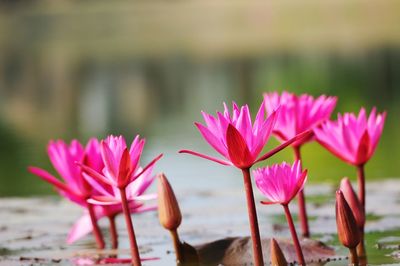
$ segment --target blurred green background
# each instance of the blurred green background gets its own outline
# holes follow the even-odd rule
[[[201,121],[200,110],[211,112],[222,109],[222,102],[250,103],[253,112],[257,111],[263,92],[283,89],[298,93],[325,94],[340,96],[336,112],[357,111],[362,105],[369,109],[376,105],[380,111],[387,110],[388,116],[383,135],[375,155],[367,166],[367,179],[399,177],[400,127],[398,119],[400,112],[400,1],[295,1],[139,1],[3,1],[0,5],[0,196],[33,195],[52,192],[50,186],[27,173],[27,165],[34,165],[53,170],[46,155],[46,146],[49,139],[79,139],[85,142],[91,135],[101,138],[109,134],[122,134],[131,140],[137,133],[148,138],[142,162],[147,162],[160,151],[166,154],[157,166],[157,171],[165,171],[179,191],[192,186],[201,189],[219,189],[229,186],[239,186],[242,181],[236,170],[197,158],[176,153],[179,149],[186,148],[213,154],[193,125],[193,121]],[[343,176],[355,177],[355,170],[334,157],[314,142],[304,147],[304,165],[309,168],[309,182],[336,182]],[[286,150],[266,163],[292,160],[291,150]],[[277,141],[271,140],[267,147],[275,146]]]

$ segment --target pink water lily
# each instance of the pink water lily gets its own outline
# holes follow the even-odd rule
[[[358,115],[352,113],[338,114],[338,118],[337,121],[327,121],[319,128],[315,128],[314,131],[318,142],[336,156],[346,162],[355,166],[365,164],[373,155],[382,133],[386,116],[386,112],[379,114],[376,113],[376,108],[373,108],[368,118],[365,109],[362,107]]]
[[[29,167],[28,170],[32,173],[38,176],[45,181],[53,185],[61,195],[87,209],[89,215],[91,226],[86,227],[86,231],[90,229],[94,233],[98,247],[103,249],[104,243],[100,229],[98,228],[97,221],[100,217],[95,214],[100,212],[101,207],[95,207],[87,203],[87,199],[97,192],[86,182],[87,181],[83,178],[81,169],[74,162],[78,162],[94,169],[99,170],[104,167],[99,151],[99,144],[97,139],[91,138],[85,148],[77,140],[73,140],[70,145],[61,140],[55,141],[50,141],[48,148],[48,155],[54,167],[63,181],[61,181],[45,170],[37,167]],[[75,229],[73,227],[66,242],[70,243],[78,238],[74,234]]]
[[[134,207],[139,209],[143,208],[143,203],[148,200],[156,199],[157,197],[156,193],[148,194],[144,194],[148,188],[154,181],[155,177],[152,173],[154,166],[153,164],[144,171],[140,166],[135,173],[140,175],[126,186],[126,195],[130,205]],[[94,195],[87,201],[90,203],[107,207],[106,208],[105,212],[116,212],[118,209],[121,210],[120,204],[122,201],[120,190],[116,187],[111,187],[111,190],[108,185],[100,182],[91,176],[86,174],[85,177],[91,185],[100,191],[100,195]]]
[[[267,112],[269,114],[273,113],[276,108],[280,105],[280,113],[273,131],[273,134],[282,142],[287,141],[298,134],[308,130],[312,130],[323,122],[329,118],[336,104],[337,98],[329,96],[322,95],[316,98],[307,94],[298,95],[284,91],[280,95],[278,92],[266,93],[264,95],[264,100]],[[305,238],[310,236],[304,191],[302,189],[298,195],[299,217],[300,225],[302,230],[302,234]],[[295,160],[301,160],[301,149],[302,145],[314,139],[313,134],[310,134],[308,138],[304,138],[293,143],[292,145],[295,157]]]
[[[78,165],[89,175],[100,182],[105,183],[117,188],[124,188],[157,162],[162,157],[161,153],[142,169],[138,172],[140,158],[142,153],[145,142],[145,140],[136,136],[129,149],[123,136],[113,136],[111,135],[101,142],[101,153],[105,167],[100,171],[97,170],[78,162]]]
[[[307,94],[298,95],[284,91],[280,95],[278,92],[266,93],[264,95],[264,100],[266,109],[268,114],[272,114],[280,106],[280,112],[274,128],[273,133],[280,141],[284,142],[289,140],[301,133],[308,130],[311,130],[322,122],[329,118],[336,105],[337,97],[328,96],[322,95],[316,98]],[[310,140],[312,136],[309,138],[305,138],[292,144],[292,146],[299,146]]]
[[[237,104],[233,101],[232,115],[225,103],[223,114],[218,111],[216,117],[203,112],[202,113],[206,126],[196,122],[195,124],[206,141],[219,153],[224,157],[224,160],[189,150],[181,150],[180,153],[188,153],[225,165],[233,165],[242,170],[249,218],[253,251],[254,265],[259,266],[264,265],[258,223],[250,173],[250,168],[256,163],[264,160],[272,156],[294,142],[301,139],[309,137],[311,133],[309,130],[298,135],[263,155],[259,156],[270,136],[272,132],[279,115],[280,109],[275,110],[270,116],[266,117],[264,102],[261,104],[253,124],[250,113],[248,105],[245,105],[239,108]]]
[[[268,201],[262,201],[263,204],[289,204],[290,202],[303,187],[307,179],[307,170],[302,171],[300,161],[296,161],[292,166],[285,162],[281,164],[277,164],[267,167],[259,168],[253,171],[253,174],[255,178],[256,185],[261,192],[270,200]]]
[[[264,103],[262,103],[256,116],[254,123],[252,123],[249,107],[246,105],[239,108],[236,103],[233,102],[232,116],[226,104],[224,104],[224,113],[217,112],[216,117],[206,113],[202,112],[203,117],[206,125],[194,123],[204,138],[216,151],[222,155],[225,159],[220,159],[188,150],[181,150],[180,153],[189,153],[207,159],[211,160],[224,165],[233,165],[241,169],[245,169],[260,161],[264,160],[270,157],[295,141],[303,138],[310,133],[303,135],[298,135],[262,156],[259,156],[263,148],[271,135],[280,112],[279,107],[266,118]]]
[[[365,214],[365,165],[374,154],[382,133],[386,117],[386,112],[378,114],[376,112],[376,108],[373,108],[368,118],[364,108],[361,109],[358,115],[352,113],[338,114],[338,118],[337,121],[327,121],[319,128],[315,128],[314,131],[318,142],[333,154],[344,161],[356,167],[357,169],[358,193],[358,197]]]
[[[48,148],[48,154],[51,162],[61,178],[63,179],[63,182],[61,181],[45,170],[37,167],[29,167],[28,170],[54,186],[61,195],[82,206],[86,206],[86,199],[91,196],[93,190],[87,184],[81,173],[81,169],[74,163],[77,161],[83,164],[90,163],[92,167],[99,169],[103,168],[97,157],[99,155],[94,152],[93,148],[96,144],[97,140],[92,138],[87,144],[86,151],[83,147],[77,140],[73,140],[69,146],[63,140],[50,141]]]
[[[303,187],[307,178],[307,170],[302,171],[300,161],[296,161],[292,166],[284,162],[281,164],[276,164],[272,166],[257,169],[253,171],[255,177],[255,181],[258,188],[269,200],[267,201],[262,201],[263,204],[280,204],[283,206],[288,224],[292,237],[298,259],[298,263],[301,265],[306,265],[305,262],[304,257],[296,231],[291,213],[289,209],[289,203]]]
[[[130,205],[132,201],[135,202],[140,199],[145,200],[153,197],[150,195],[142,195],[155,178],[151,176],[151,172],[154,165],[162,156],[161,154],[155,158],[143,168],[139,167],[140,158],[144,148],[145,140],[136,136],[130,147],[128,149],[125,139],[121,136],[116,137],[111,135],[105,140],[101,141],[101,153],[103,161],[105,165],[104,169],[100,172],[81,163],[77,163],[87,175],[86,177],[89,183],[99,191],[101,195],[94,195],[88,202],[101,205],[110,205],[121,204],[125,219],[130,243],[132,258],[132,264],[135,266],[140,266],[141,263],[138,246],[136,240],[132,219],[130,215],[131,211]]]

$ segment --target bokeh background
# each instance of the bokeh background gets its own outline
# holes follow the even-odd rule
[[[340,96],[336,112],[357,111],[364,105],[369,111],[372,106],[388,111],[387,123],[375,156],[367,166],[367,179],[373,179],[399,176],[400,135],[400,2],[395,0],[381,1],[342,0],[334,1],[196,1],[3,1],[0,5],[0,196],[14,196],[52,193],[51,187],[26,171],[28,164],[53,170],[47,158],[46,147],[49,139],[78,139],[85,142],[91,136],[102,138],[109,134],[122,134],[131,140],[137,133],[147,138],[143,162],[147,162],[158,153],[164,152],[165,156],[157,166],[157,171],[164,171],[178,190],[193,187],[204,189],[222,189],[228,186],[240,186],[242,181],[237,171],[202,159],[177,153],[178,149],[187,148],[208,153],[214,152],[202,139],[193,125],[193,121],[201,121],[200,110],[211,112],[222,109],[222,102],[248,103],[254,113],[261,102],[263,91],[286,90],[298,93],[325,94]],[[336,182],[344,175],[355,177],[354,169],[338,160],[314,142],[304,147],[304,165],[309,168],[309,182]],[[286,150],[266,163],[292,160],[291,150]],[[272,147],[278,143],[272,138],[267,147]]]

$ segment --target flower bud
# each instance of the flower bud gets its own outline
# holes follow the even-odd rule
[[[280,248],[279,244],[277,242],[273,237],[270,242],[270,257],[271,265],[276,266],[284,266],[288,265],[288,264],[282,251]]]
[[[359,244],[360,240],[360,231],[358,227],[355,219],[351,209],[345,199],[343,194],[341,190],[336,191],[336,221],[337,225],[338,237],[341,243],[345,246],[350,249],[354,248]]]
[[[340,190],[342,191],[344,197],[350,208],[351,209],[357,224],[359,228],[363,228],[365,223],[365,215],[363,207],[360,202],[351,184],[350,180],[346,177],[341,180],[340,186]]]
[[[161,225],[168,230],[176,230],[181,223],[182,218],[179,206],[177,200],[173,191],[166,177],[163,173],[157,174],[158,182],[158,204],[159,220]]]

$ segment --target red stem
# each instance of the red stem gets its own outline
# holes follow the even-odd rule
[[[305,262],[303,254],[299,241],[296,231],[291,214],[289,208],[287,204],[282,204],[283,208],[284,206],[285,214],[289,227],[292,237],[294,244],[295,249],[299,262],[300,265],[306,265]]]
[[[95,214],[93,205],[88,203],[87,206],[87,210],[88,210],[92,225],[93,229],[93,234],[95,238],[97,244],[97,248],[100,249],[104,249],[105,245],[105,244],[100,228],[99,228]]]
[[[365,175],[364,166],[363,164],[357,166],[357,177],[359,193],[358,194],[359,199],[363,207],[365,213]]]
[[[127,227],[130,244],[132,259],[132,265],[137,266],[141,266],[141,262],[138,248],[137,244],[134,230],[129,207],[127,198],[125,188],[120,188],[120,192],[121,196],[123,210],[125,218],[126,225]]]
[[[250,227],[253,250],[254,266],[263,266],[264,264],[262,250],[261,242],[258,223],[256,210],[254,197],[251,179],[249,167],[242,170],[246,195],[247,204],[249,219]]]
[[[118,235],[116,227],[115,218],[116,216],[114,215],[110,215],[112,216],[108,216],[109,222],[109,227],[111,239],[112,247],[112,249],[117,249],[118,247]]]
[[[357,253],[356,248],[351,248],[349,249],[350,253],[350,265],[354,266],[358,266],[359,265],[359,261]]]
[[[303,238],[304,237],[310,237],[309,227],[308,222],[308,218],[304,193],[304,187],[298,194],[298,199],[299,217],[301,228]],[[300,147],[294,147],[295,159],[300,161],[300,164],[302,164],[301,160],[301,156]]]

